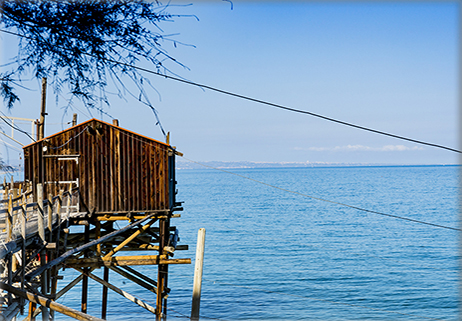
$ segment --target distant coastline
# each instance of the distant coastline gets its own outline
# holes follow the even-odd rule
[[[213,168],[224,169],[241,169],[264,168],[297,168],[332,167],[385,167],[414,166],[461,166],[461,164],[398,164],[376,163],[344,163],[322,162],[261,162],[239,161],[205,161],[196,163],[177,158],[176,163],[176,170],[201,169]],[[14,172],[0,171],[0,176],[13,174],[15,176],[23,172],[23,166],[12,166]],[[201,164],[206,166],[199,165]]]
[[[460,164],[397,164],[375,163],[340,163],[318,162],[261,162],[239,161],[234,162],[232,161],[205,161],[196,163],[179,159],[176,160],[176,169],[180,170],[191,169],[206,169],[206,167],[224,169],[240,169],[263,168],[271,168],[298,167],[302,168],[323,167],[355,167],[398,166],[460,166]],[[206,166],[203,166],[198,163],[200,163]]]

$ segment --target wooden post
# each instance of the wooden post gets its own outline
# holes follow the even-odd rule
[[[46,240],[45,239],[45,230],[44,221],[43,200],[43,186],[40,182],[37,185],[37,197],[38,213],[37,211],[38,217],[38,233],[41,240],[41,244],[44,244]]]
[[[56,234],[56,257],[59,257],[60,253],[60,235],[62,227],[61,226],[61,211],[63,199],[63,195],[64,191],[62,190],[60,190],[58,196],[57,215],[58,228]]]
[[[49,234],[48,240],[51,244],[53,240],[52,218],[53,212],[53,198],[51,192],[48,196],[47,217],[47,226]],[[47,293],[56,294],[56,289],[53,293],[53,288],[54,284],[53,281],[55,277],[54,273],[56,272],[55,266],[54,268],[48,270],[46,276],[48,277],[46,278],[47,286],[46,284]],[[48,263],[54,259],[53,250],[47,250],[46,255]],[[50,308],[49,317],[52,320],[54,320],[54,311]]]
[[[52,226],[53,222],[52,218],[53,214],[53,197],[51,193],[49,194],[48,195],[48,202],[47,221],[48,219],[47,225],[49,233],[49,241],[51,244],[52,240]]]
[[[26,223],[27,219],[26,214],[27,216],[26,207],[26,202],[27,202],[25,194],[24,193],[22,197],[21,210],[20,222],[21,226],[21,235],[23,239],[23,243],[25,244],[26,238]]]
[[[203,266],[204,250],[205,244],[205,228],[200,228],[198,234],[197,247],[196,251],[195,270],[194,275],[193,294],[192,301],[191,320],[198,320],[199,318],[200,303],[201,291],[202,278]]]
[[[12,286],[13,282],[12,266],[14,254],[13,253],[9,253],[6,258],[7,262],[7,279],[8,285]],[[7,295],[8,305],[11,305],[12,303],[12,296],[10,292],[9,291]]]
[[[37,203],[38,209],[37,213],[38,217],[37,216],[38,222],[38,233],[42,244],[46,244],[45,233],[44,219],[43,198],[43,185],[39,182],[37,185]],[[42,294],[48,294],[47,283],[47,271],[45,271],[40,275],[41,284],[41,288]],[[42,320],[47,321],[49,318],[48,308],[44,307],[42,309]],[[40,254],[40,260],[41,266],[46,265],[46,251],[42,251]]]
[[[77,124],[77,113],[74,113],[73,116],[72,122],[72,126],[76,126]]]
[[[90,269],[88,268],[84,268],[83,271],[82,290],[81,311],[81,312],[86,313],[87,313],[87,309],[88,289],[88,276]],[[88,223],[85,227],[84,238],[84,242],[85,244],[89,242],[89,236],[90,230],[89,225]],[[84,257],[88,257],[88,250],[84,250]]]
[[[21,260],[22,258],[21,267],[21,290],[24,290],[25,286],[25,280],[26,252],[26,219],[27,221],[26,212],[26,199],[25,192],[22,197],[21,212],[21,216],[20,218],[21,222],[21,226],[22,248],[22,253]],[[24,312],[24,309],[26,302],[24,298],[21,298],[21,314],[25,313]]]
[[[13,201],[17,198],[18,198],[20,191],[19,189],[13,188],[12,191],[13,203],[13,207],[15,207],[15,203],[18,204],[19,204],[19,201]],[[12,214],[12,219],[13,227],[16,224],[18,217]]]
[[[69,188],[67,201],[66,206],[67,206],[66,210],[65,219],[66,225],[65,223],[66,230],[69,226],[69,219],[72,193],[72,184],[69,184]],[[67,250],[67,245],[68,233],[65,233],[64,235],[63,248],[63,252],[66,252]]]
[[[103,283],[102,298],[102,307],[101,318],[105,320],[106,320],[107,312],[108,290],[107,285],[106,287]],[[101,236],[101,222],[97,220],[95,223],[95,236],[98,240]],[[105,266],[103,269],[103,277],[104,281],[108,283],[109,281],[109,268]],[[100,243],[96,245],[97,253],[102,256],[101,244]]]
[[[12,200],[12,196],[10,193],[9,197],[8,208],[6,222],[7,238],[7,242],[12,241],[13,220],[12,218],[13,216],[13,209]]]
[[[108,288],[107,286],[103,284],[102,303],[102,319],[106,320],[107,312],[108,292]],[[105,282],[108,283],[109,283],[109,268],[105,266],[103,269],[104,273],[103,277]]]
[[[163,311],[164,295],[164,291],[166,287],[165,283],[168,270],[168,265],[160,264],[158,266],[157,296],[156,299],[156,320],[161,320],[164,316],[162,312]],[[159,221],[159,256],[163,255],[164,248],[167,244],[169,231],[168,225],[167,218],[161,218]]]
[[[44,138],[45,118],[46,112],[45,113],[46,107],[46,94],[47,82],[47,78],[43,77],[42,80],[42,84],[41,103],[41,111],[40,115],[39,128],[38,136],[39,140]]]
[[[95,238],[98,239],[101,237],[101,222],[98,220],[96,220],[95,224],[94,222],[95,228]],[[98,255],[102,255],[101,245],[99,242],[96,247],[96,251]]]
[[[28,319],[26,320],[31,321],[35,321],[36,319],[34,315],[36,308],[36,303],[35,303],[31,301],[29,302],[29,306]]]
[[[40,278],[41,284],[41,292],[44,296],[48,294],[48,280],[47,276],[49,272],[45,271],[41,274]],[[49,321],[50,317],[49,316],[49,311],[47,307],[43,305],[42,310],[42,320],[45,321]],[[41,266],[45,265],[46,263],[46,251],[42,251],[40,254],[40,262]]]

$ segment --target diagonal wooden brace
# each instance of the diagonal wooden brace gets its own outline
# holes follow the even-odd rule
[[[151,312],[155,314],[155,308],[149,305],[143,301],[133,296],[127,292],[122,290],[111,284],[98,277],[91,273],[88,273],[87,276],[110,289],[123,296],[129,300],[133,302]],[[82,269],[78,268],[73,268],[83,274],[84,272]]]
[[[67,315],[75,319],[85,321],[103,321],[103,320],[78,311],[53,301],[45,297],[37,295],[31,292],[23,291],[19,289],[2,282],[0,282],[0,288],[13,294],[17,296],[22,297],[30,301],[41,305],[49,308],[60,313]]]
[[[120,250],[138,236],[143,233],[148,229],[157,221],[156,217],[149,222],[145,225],[141,227],[134,233],[131,236],[126,239],[115,248],[113,249],[104,256],[103,259],[107,259]]]

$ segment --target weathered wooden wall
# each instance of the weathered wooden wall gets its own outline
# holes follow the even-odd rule
[[[25,179],[31,181],[34,187],[37,183],[44,183],[44,193],[57,195],[60,189],[68,189],[70,184],[57,184],[58,181],[78,181],[81,195],[81,202],[90,212],[103,213],[138,212],[168,209],[175,204],[170,204],[173,198],[169,199],[170,189],[169,178],[175,171],[169,171],[169,164],[175,164],[169,158],[170,147],[166,144],[134,133],[117,126],[93,119],[24,147],[25,163]]]

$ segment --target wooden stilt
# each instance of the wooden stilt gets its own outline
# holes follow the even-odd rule
[[[6,225],[7,239],[6,237],[7,242],[12,241],[13,221],[13,212],[12,195],[9,195],[8,208],[6,220]]]
[[[36,308],[36,303],[31,301],[29,304],[28,321],[35,321],[36,319],[34,315]]]
[[[108,287],[103,284],[102,304],[102,319],[106,320],[107,314],[108,293]],[[103,277],[105,282],[109,282],[109,268],[104,266],[103,271],[104,269],[104,273]]]
[[[58,282],[57,273],[57,267],[55,266],[50,269],[49,277],[50,281],[50,297],[54,299],[55,299],[57,288],[57,280]],[[55,251],[49,251],[48,254],[49,261],[53,260],[55,255]],[[55,310],[50,309],[50,320],[55,320],[54,315]]]
[[[195,270],[194,277],[193,292],[192,305],[191,316],[191,320],[198,320],[199,318],[200,303],[201,291],[202,275],[203,267],[204,249],[205,243],[205,228],[200,228],[198,234],[197,246],[196,253]]]
[[[40,278],[41,284],[41,291],[44,296],[48,293],[47,284],[47,275],[50,271],[45,271],[41,274]],[[49,312],[48,308],[45,306],[43,307],[42,308],[42,320],[45,321],[49,321]],[[40,263],[43,267],[46,263],[46,251],[41,251],[40,256]]]
[[[163,268],[163,287],[162,291],[163,305],[163,318],[166,319],[167,315],[167,301],[168,277],[168,273],[169,265],[164,265]],[[163,254],[166,254],[165,248],[170,244],[168,244],[170,237],[170,233],[169,235],[170,227],[170,218],[167,218],[165,223],[164,238],[163,250]]]
[[[22,198],[21,211],[21,218],[20,216],[21,224],[21,235],[22,241],[21,262],[21,290],[25,290],[25,278],[26,256],[26,221],[26,198],[24,194]],[[24,298],[21,298],[20,302],[21,308],[21,314],[24,314],[25,305],[26,303]]]
[[[12,270],[12,261],[13,255],[11,252],[7,257],[7,280],[9,285],[11,285],[13,284],[13,280],[12,275],[13,277]],[[8,305],[11,305],[12,303],[12,297],[11,293],[8,293],[7,297]]]
[[[37,215],[38,223],[38,233],[42,244],[44,244],[46,240],[45,239],[45,230],[44,221],[43,200],[43,185],[40,183],[38,183],[36,188],[37,190],[37,199],[38,213],[37,211],[38,217]]]
[[[158,265],[157,287],[156,304],[156,321],[160,321],[161,320],[162,308],[162,276],[161,265]],[[161,256],[163,251],[162,249],[163,247],[163,234],[162,236],[163,228],[163,219],[162,219],[160,220],[159,221],[159,256]]]
[[[88,278],[89,268],[84,268],[83,271],[82,292],[81,308],[81,312],[86,313],[87,313],[87,309],[88,289]],[[85,243],[89,243],[89,225],[85,225]],[[85,250],[85,252],[84,257],[88,257],[88,250]]]

